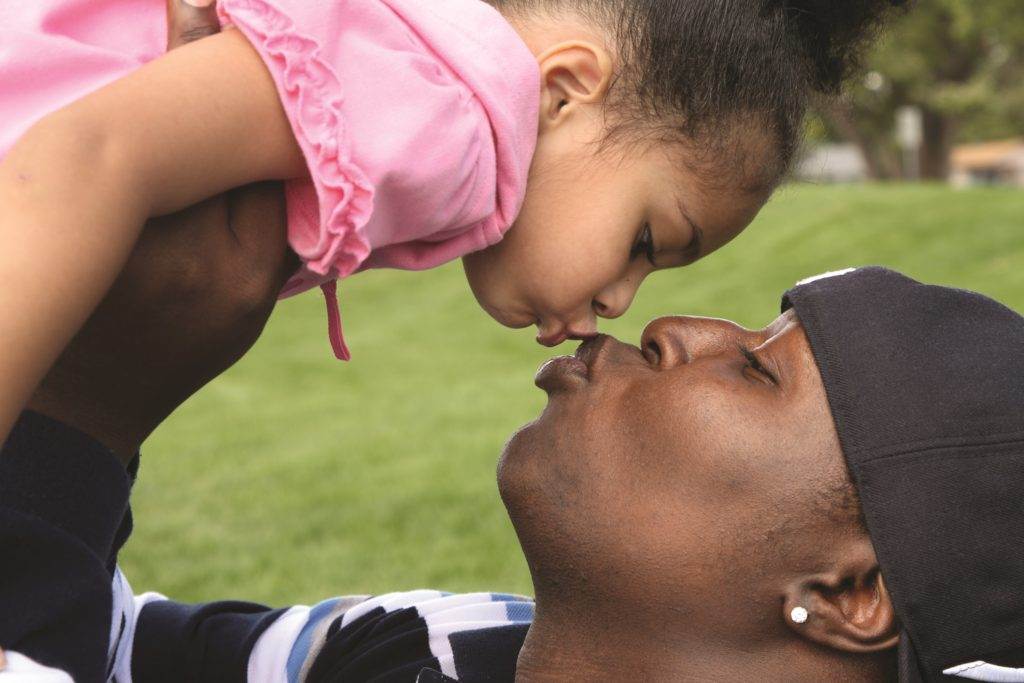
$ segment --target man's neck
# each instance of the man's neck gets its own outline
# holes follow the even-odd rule
[[[635,634],[603,619],[587,622],[546,619],[542,611],[538,611],[518,660],[516,679],[518,683],[546,683],[550,681],[584,680],[593,681],[663,680],[667,681],[698,680],[702,678],[694,669],[694,660],[678,642],[667,637],[669,633],[652,633],[648,628],[644,634]]]
[[[615,632],[598,627],[561,624],[546,620],[539,611],[518,659],[516,683],[544,683],[569,680],[604,681],[646,680],[674,682],[732,680],[797,681],[844,680],[884,680],[877,671],[869,672],[841,656],[830,657],[813,648],[776,646],[763,648],[754,643],[745,648],[727,648],[695,638],[669,639],[668,634]]]

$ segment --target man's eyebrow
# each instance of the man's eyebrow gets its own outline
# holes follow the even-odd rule
[[[779,355],[772,352],[771,348],[776,341],[793,326],[800,326],[801,322],[793,309],[789,309],[774,320],[767,326],[762,331],[765,336],[763,341],[751,350],[762,353],[761,357],[764,363],[772,368],[778,385],[782,386],[788,382],[788,364],[779,361]]]
[[[767,334],[766,341],[772,340],[782,332],[790,325],[794,322],[799,323],[799,318],[797,317],[794,309],[789,309],[778,316],[763,329]]]

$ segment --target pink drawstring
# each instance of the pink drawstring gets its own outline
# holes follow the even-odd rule
[[[351,355],[343,339],[340,310],[337,294],[337,282],[333,280],[321,285],[327,308],[329,338],[336,358],[343,361],[351,360]]]

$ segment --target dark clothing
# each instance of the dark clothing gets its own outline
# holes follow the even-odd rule
[[[0,647],[26,655],[40,664],[69,673],[77,683],[132,680],[138,683],[200,681],[227,683],[247,681],[250,671],[262,680],[359,681],[371,679],[397,682],[422,680],[513,681],[516,660],[534,612],[530,599],[498,594],[454,595],[430,591],[331,599],[311,608],[274,609],[253,603],[229,601],[195,605],[178,604],[151,593],[135,599],[116,566],[118,552],[131,533],[132,521],[128,498],[138,465],[138,457],[126,471],[110,450],[78,431],[36,413],[24,413],[0,453]],[[287,660],[286,670],[276,665]],[[258,644],[260,657],[252,657]]]
[[[111,580],[117,553],[131,531],[131,519],[127,505],[132,478],[110,450],[83,434],[37,414],[25,413],[12,431],[0,454],[0,647],[15,650],[49,666],[68,672],[79,683],[106,680],[112,606]]]

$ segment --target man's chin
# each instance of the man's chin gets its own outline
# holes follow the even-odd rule
[[[531,445],[535,439],[533,433],[536,429],[540,418],[537,418],[519,429],[509,438],[499,458],[497,470],[499,489],[503,489],[504,482],[515,483],[508,480],[517,475],[516,466],[522,460],[528,459],[529,454],[532,450]]]
[[[538,505],[537,497],[543,489],[546,478],[545,467],[548,454],[545,452],[550,442],[545,426],[547,410],[539,417],[517,430],[506,443],[497,465],[497,482],[500,495],[515,525],[520,513],[527,514]]]
[[[507,440],[499,460],[499,474],[504,463],[508,462],[529,461],[548,456],[544,453],[557,448],[558,423],[563,420],[563,409],[560,401],[554,400],[558,394],[549,394],[547,402],[540,415],[520,428]]]

